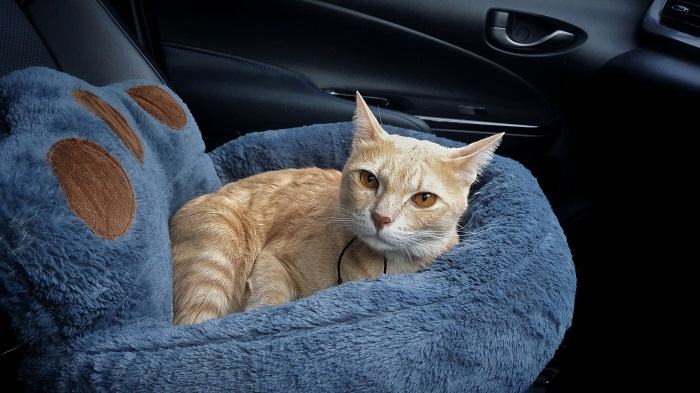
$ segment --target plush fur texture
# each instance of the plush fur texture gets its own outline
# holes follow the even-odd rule
[[[526,389],[553,354],[571,321],[576,278],[564,235],[546,199],[532,175],[517,162],[497,156],[472,191],[469,211],[462,221],[466,228],[462,241],[428,268],[413,274],[383,276],[377,280],[346,283],[292,303],[233,315],[198,325],[172,327],[167,218],[188,198],[209,191],[219,183],[189,112],[186,128],[175,133],[151,118],[123,93],[124,85],[98,89],[56,72],[37,69],[8,76],[0,82],[0,302],[30,349],[22,374],[32,390],[141,391],[443,391],[518,392]],[[121,162],[133,185],[137,202],[136,218],[129,232],[115,241],[98,238],[69,210],[46,161],[46,152],[55,141],[70,137],[85,137],[101,145]],[[339,123],[245,135],[211,153],[219,177],[226,183],[266,170],[311,166],[341,169],[351,143],[351,123]],[[120,111],[142,139],[145,151],[143,168],[109,128],[69,97],[75,86],[97,94]],[[456,147],[462,144],[420,133],[387,127],[387,131]]]

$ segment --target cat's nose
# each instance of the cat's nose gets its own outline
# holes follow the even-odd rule
[[[376,211],[371,214],[372,219],[377,230],[378,231],[382,229],[385,225],[391,223],[392,219],[389,217],[380,215]]]

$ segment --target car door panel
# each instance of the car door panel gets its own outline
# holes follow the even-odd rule
[[[612,58],[637,46],[636,30],[642,17],[650,4],[650,0],[575,0],[571,1],[551,0],[474,0],[470,1],[448,0],[427,1],[411,0],[398,2],[389,0],[326,0],[325,2],[372,15],[419,31],[473,52],[491,60],[521,76],[546,96],[564,89],[574,81],[590,79]],[[490,10],[509,10],[558,20],[575,27],[586,34],[585,42],[572,50],[542,55],[530,55],[503,51],[490,44],[485,36],[487,28],[488,14]]]
[[[293,127],[315,123],[329,123],[351,120],[355,107],[354,103],[337,98],[322,91],[303,75],[271,65],[222,53],[173,44],[163,44],[162,57],[170,78],[180,94],[186,97],[188,105],[197,118],[208,148],[214,148],[235,137],[250,131]],[[381,107],[376,114],[387,124],[420,130],[430,130],[422,120]]]
[[[551,133],[556,130],[557,112],[541,94],[521,77],[492,61],[465,49],[423,33],[382,19],[341,7],[319,2],[247,2],[231,4],[218,3],[199,6],[192,3],[158,8],[159,33],[166,46],[181,45],[230,54],[281,67],[302,74],[321,90],[343,97],[352,97],[356,89],[366,95],[381,98],[387,108],[411,114],[425,120],[436,132],[467,141],[480,137],[485,133],[508,131],[511,140],[504,143],[504,151],[521,158],[545,143],[551,142]],[[245,124],[244,131],[268,128],[266,124],[256,124],[256,119],[239,119]],[[166,67],[175,86],[181,83],[166,61]],[[230,95],[241,94],[231,83]],[[265,111],[263,102],[259,111]],[[525,145],[526,149],[516,148]]]

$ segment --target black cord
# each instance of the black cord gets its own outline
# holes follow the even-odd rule
[[[341,264],[343,256],[346,251],[354,241],[358,238],[355,236],[348,242],[341,252],[338,258],[337,265],[337,277],[338,277],[337,281],[338,285],[342,284],[343,282],[341,275]],[[383,273],[386,274],[387,272],[387,268],[388,262],[385,254],[383,257]]]
[[[357,238],[357,236],[355,236],[348,242],[341,252],[338,259],[337,264],[337,269],[338,285],[342,284],[341,271],[341,264],[342,258],[344,254],[349,247]]]

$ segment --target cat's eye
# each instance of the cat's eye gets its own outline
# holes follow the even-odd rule
[[[363,169],[360,173],[360,180],[363,185],[368,188],[372,189],[376,189],[378,186],[378,180],[376,176],[370,172]]]
[[[418,206],[424,208],[430,207],[436,203],[438,198],[435,194],[425,192],[416,194],[412,197],[414,203]]]

